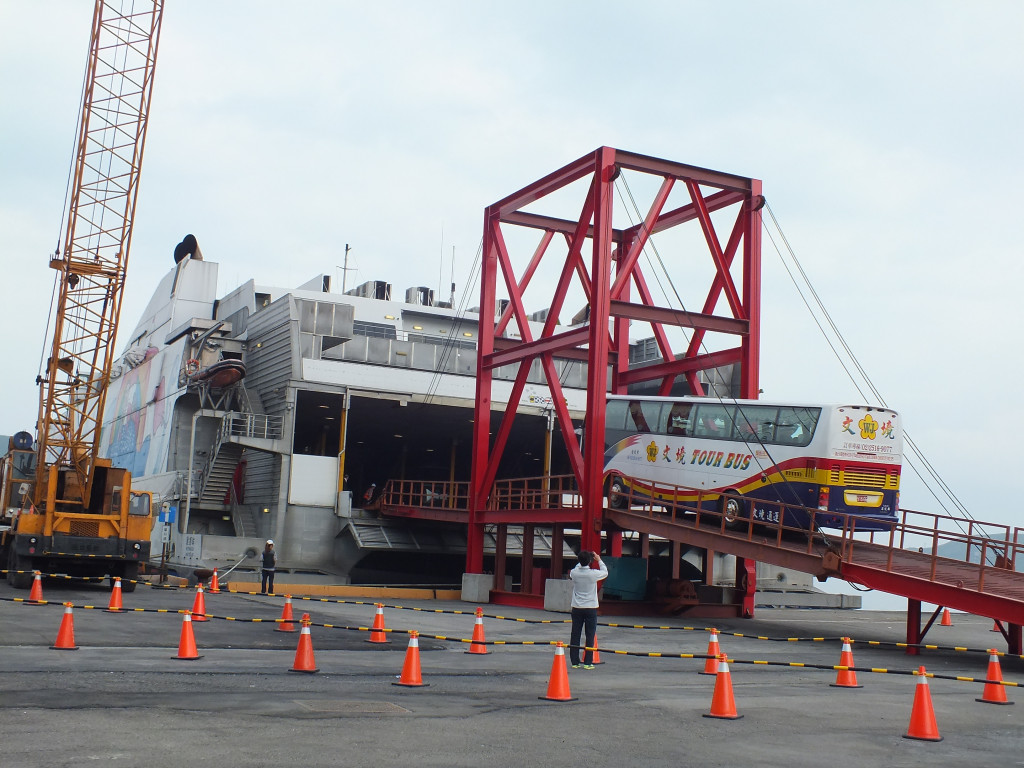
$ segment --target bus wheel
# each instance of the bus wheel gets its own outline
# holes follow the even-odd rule
[[[608,497],[608,502],[610,507],[617,509],[624,509],[626,506],[626,490],[621,478],[614,478],[609,482]]]
[[[745,518],[746,518],[744,502],[740,496],[736,495],[723,495],[721,498],[721,513],[723,517],[725,527],[730,530],[739,530],[746,527]]]

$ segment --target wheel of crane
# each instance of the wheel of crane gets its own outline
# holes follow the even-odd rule
[[[33,581],[32,564],[31,559],[18,555],[14,548],[14,543],[11,541],[9,552],[7,567],[8,568],[7,577],[8,582],[14,589],[29,589]]]

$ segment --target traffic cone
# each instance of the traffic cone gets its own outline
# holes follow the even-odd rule
[[[302,626],[293,667],[290,671],[296,672],[313,673],[318,672],[318,667],[316,669],[313,649],[311,640],[310,627],[311,622],[309,613],[302,614],[301,622]]]
[[[217,568],[214,567],[209,590],[210,594],[216,594],[220,593],[218,574]]]
[[[557,641],[556,647],[547,689],[547,695],[539,698],[545,700],[565,702],[578,700],[571,696],[564,652],[564,643]]]
[[[288,632],[293,632],[297,631],[293,623],[294,619],[292,609],[291,595],[285,595],[285,600],[280,623],[275,627],[275,631]]]
[[[976,701],[1004,705],[1015,703],[1008,701],[1005,686],[1001,685],[1002,679],[1000,666],[998,657],[998,653],[996,649],[989,649],[990,657],[986,676],[986,680],[996,682],[986,682],[984,689],[982,698],[977,698]]]
[[[940,626],[952,626],[951,616],[948,608],[943,608],[942,619],[941,617]]]
[[[387,643],[388,639],[385,632],[385,627],[383,611],[384,605],[381,603],[376,603],[376,612],[370,637],[366,642],[375,643]]]
[[[49,647],[58,650],[77,650],[79,646],[75,645],[72,608],[73,604],[69,602],[64,602],[65,610],[59,629],[55,644]]]
[[[990,630],[992,632],[1001,632],[1001,629],[998,620],[994,620],[994,624]]]
[[[592,664],[594,665],[603,664],[604,662],[600,660],[600,656],[598,646],[598,642],[597,637],[595,631],[592,659]]]
[[[192,624],[192,613],[189,611],[185,611],[181,631],[179,645],[178,654],[175,658],[183,660],[195,660],[201,658],[197,651]]]
[[[197,586],[196,595],[192,609],[193,621],[200,622],[208,621],[206,615],[205,598],[202,584],[200,582]]]
[[[699,674],[708,675],[717,675],[718,669],[718,657],[721,653],[718,640],[718,633],[716,628],[709,628],[710,638],[707,653],[707,657],[704,668]]]
[[[111,597],[108,606],[105,612],[118,613],[124,613],[122,602],[122,594],[121,579],[117,576],[114,581],[114,586],[111,593]]]
[[[418,636],[418,631],[412,630],[410,633],[410,638],[401,674],[399,681],[393,683],[393,685],[408,687],[427,687],[422,681],[419,653]]]
[[[852,669],[854,662],[849,637],[844,637],[839,665],[851,668],[844,670],[839,670],[837,676],[836,682],[830,685],[834,687],[859,688],[864,686],[857,683],[856,672]]]
[[[941,741],[942,739],[937,728],[925,667],[920,665],[919,672],[920,679],[917,683],[909,727],[903,738],[931,741]]]
[[[485,645],[485,633],[483,623],[483,611],[482,607],[477,607],[472,640],[469,650],[465,653],[482,655],[490,653]]]
[[[735,720],[741,718],[736,709],[727,656],[722,653],[718,659],[718,669],[710,713],[704,714],[704,717]]]
[[[41,572],[39,571],[34,571],[34,578],[27,603],[38,605],[46,604],[43,597],[42,589]]]

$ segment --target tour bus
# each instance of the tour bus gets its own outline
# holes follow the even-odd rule
[[[606,416],[605,467],[609,504],[618,508],[630,503],[652,503],[676,508],[697,507],[720,511],[730,527],[746,526],[745,519],[807,528],[811,515],[798,507],[817,509],[813,523],[819,527],[843,527],[845,515],[856,515],[856,530],[888,530],[897,519],[902,449],[902,430],[897,412],[876,406],[782,404],[751,400],[725,400],[702,397],[640,397],[608,395]]]

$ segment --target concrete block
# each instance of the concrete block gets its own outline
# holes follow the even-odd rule
[[[572,589],[572,581],[568,579],[547,579],[545,583],[544,602],[544,609],[548,611],[568,613],[571,611]]]
[[[494,574],[474,574],[464,573],[462,583],[461,600],[466,602],[479,603],[489,603],[490,599],[490,592],[494,587]]]

